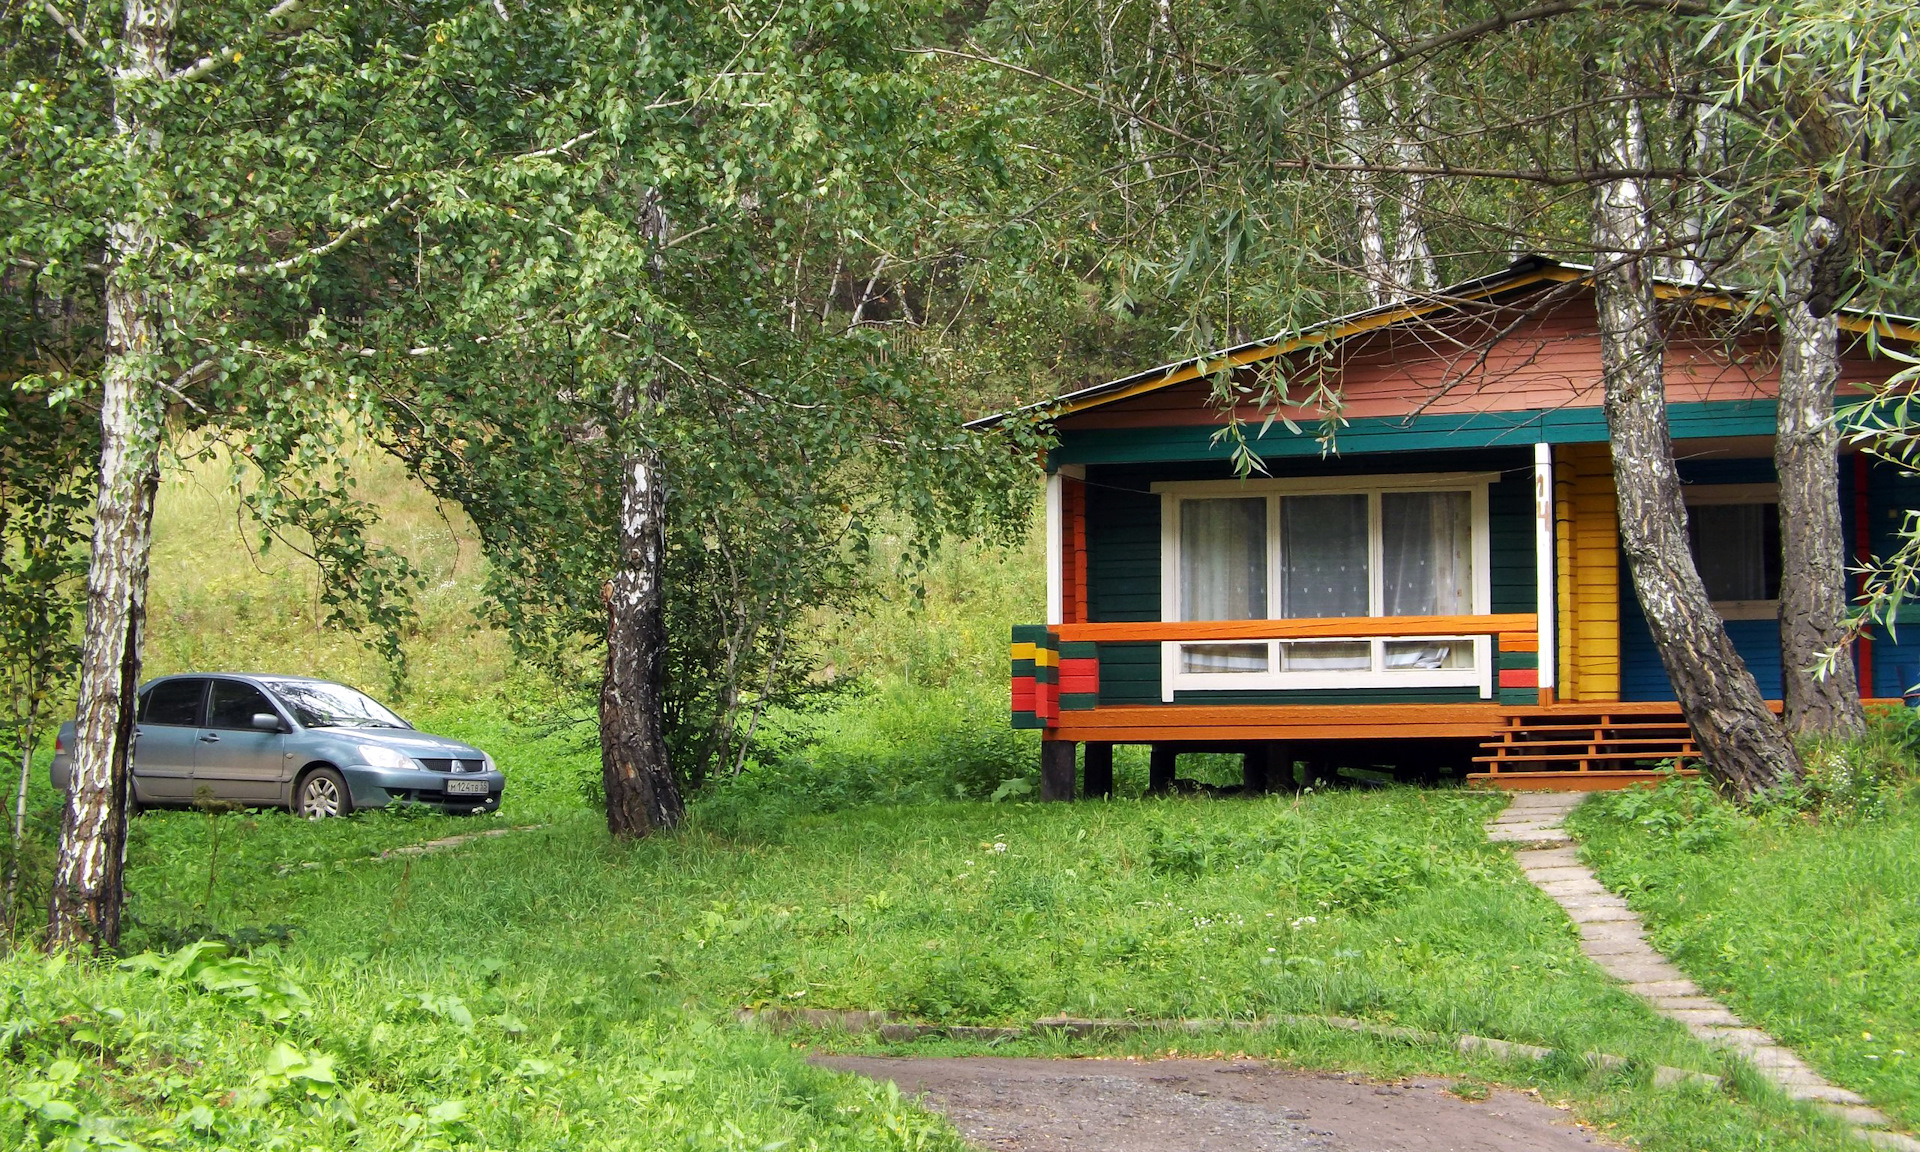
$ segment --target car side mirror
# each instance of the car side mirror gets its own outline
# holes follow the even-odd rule
[[[285,726],[279,716],[269,713],[256,713],[251,716],[250,723],[252,728],[265,731],[278,732],[285,731]]]

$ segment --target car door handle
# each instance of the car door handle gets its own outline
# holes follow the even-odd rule
[[[209,732],[200,735],[199,740],[205,743],[215,743],[219,742],[220,738],[218,734]]]

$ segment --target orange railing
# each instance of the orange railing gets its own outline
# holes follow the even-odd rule
[[[1497,636],[1500,652],[1538,651],[1538,617],[1530,612],[1457,616],[1415,616],[1178,622],[1111,622],[1056,624],[1049,627],[1060,641],[1139,642],[1323,639],[1361,639],[1402,636]]]

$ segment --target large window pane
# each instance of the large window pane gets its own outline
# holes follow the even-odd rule
[[[1358,617],[1369,616],[1368,500],[1365,494],[1297,496],[1283,498],[1281,509],[1281,597],[1283,618]]]
[[[1464,615],[1472,613],[1473,595],[1471,502],[1468,492],[1394,492],[1381,495],[1384,614],[1390,616],[1413,615]]]
[[[1780,579],[1780,551],[1777,504],[1729,504],[1695,506],[1688,509],[1691,542],[1695,561],[1709,597],[1712,601],[1753,601],[1777,599]]]
[[[1267,536],[1266,501],[1262,498],[1229,498],[1180,501],[1181,605],[1185,621],[1267,619]]]

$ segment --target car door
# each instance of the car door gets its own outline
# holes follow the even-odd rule
[[[203,677],[173,677],[153,683],[140,699],[132,764],[132,777],[136,796],[142,803],[178,803],[192,800],[194,770],[208,684]]]
[[[283,800],[282,786],[285,737],[282,732],[253,728],[252,717],[261,713],[279,717],[278,711],[259,688],[244,681],[214,677],[211,682],[206,718],[199,735],[194,774],[194,788],[209,787],[217,799],[254,803],[277,803]]]

